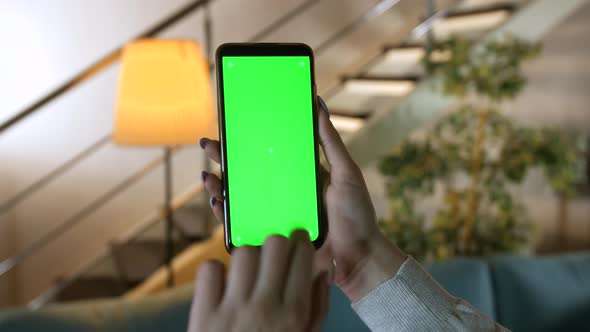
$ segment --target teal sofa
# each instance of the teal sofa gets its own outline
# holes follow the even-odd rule
[[[429,271],[450,293],[465,299],[485,313],[513,331],[590,331],[590,253],[537,258],[523,257],[498,257],[486,260],[470,259],[458,259],[430,266]],[[55,331],[59,332],[80,331],[132,331],[136,332],[169,331],[185,331],[191,298],[191,287],[184,287],[139,301],[105,300],[59,305],[34,312],[23,310],[11,310],[0,312],[0,331]],[[369,331],[351,309],[349,300],[335,287],[332,291],[330,312],[324,326],[324,331]]]

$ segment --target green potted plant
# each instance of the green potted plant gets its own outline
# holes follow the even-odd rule
[[[387,179],[387,192],[392,207],[389,217],[380,221],[381,229],[405,250],[419,259],[438,260],[457,255],[474,256],[520,252],[530,249],[535,234],[533,224],[528,220],[525,206],[510,193],[510,186],[521,183],[530,168],[540,166],[552,188],[561,195],[571,195],[576,174],[576,153],[566,136],[555,130],[528,128],[513,123],[501,110],[502,102],[514,98],[522,90],[526,81],[521,71],[521,63],[539,54],[540,46],[507,35],[502,38],[478,44],[468,39],[454,37],[431,48],[422,61],[426,72],[437,77],[444,94],[459,97],[460,103],[454,110],[440,120],[420,139],[407,139],[382,160],[380,170]],[[428,198],[439,202],[431,213],[418,206]]]

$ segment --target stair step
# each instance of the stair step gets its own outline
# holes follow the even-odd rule
[[[458,34],[475,37],[496,27],[508,19],[511,14],[516,8],[516,1],[492,1],[485,5],[473,5],[459,8],[434,22],[434,36],[437,38],[446,38],[451,35]],[[424,72],[420,63],[421,60],[424,55],[424,47],[427,34],[423,33],[410,39],[407,43],[396,45],[388,45],[384,48],[383,55],[373,63],[367,71],[367,75],[418,75],[422,76]]]
[[[166,224],[164,220],[159,220],[135,235],[135,239],[139,239],[142,241],[164,241],[165,238]]]
[[[415,76],[407,76],[377,75],[365,75],[367,76],[349,77],[345,77],[343,80],[343,89],[351,94],[394,97],[403,97],[410,93],[414,89],[415,85],[419,78]]]
[[[119,276],[117,268],[114,260],[111,255],[105,255],[99,259],[88,268],[84,273],[84,277],[91,278],[113,278],[117,279]]]
[[[201,241],[209,237],[213,228],[214,218],[210,208],[203,203],[191,203],[193,204],[188,204],[178,209],[174,213],[174,222],[176,227],[184,238],[192,242],[197,241]]]
[[[402,45],[388,45],[383,49],[383,54],[379,59],[375,60],[367,70],[366,74],[372,76],[397,76],[401,77],[406,76],[420,77],[424,75],[424,71],[421,64],[421,61],[425,53],[423,44],[404,44]]]
[[[517,8],[517,4],[513,1],[499,1],[488,6],[484,5],[465,6],[449,13],[444,17],[438,20],[433,23],[433,29],[435,38],[440,39],[445,39],[453,35],[460,35],[475,38],[483,34],[496,28],[506,21]],[[422,34],[418,36],[415,36],[413,41],[425,41],[427,34]]]
[[[330,110],[337,109],[340,115],[345,116],[353,116],[351,117],[364,116],[367,114],[373,114],[375,110],[379,109],[384,105],[392,105],[393,108],[397,103],[402,101],[403,97],[380,96],[362,95],[352,94],[342,89],[329,98],[327,102],[330,106]]]
[[[356,132],[358,130],[364,125],[371,114],[371,112],[365,111],[366,112],[359,111],[361,112],[347,113],[346,111],[332,110],[330,112],[330,117],[331,121],[337,130],[343,135]]]
[[[163,265],[165,261],[166,247],[165,241],[143,240],[139,240],[126,243],[112,245],[112,254],[122,279],[131,284],[140,282],[146,278]],[[188,245],[175,240],[175,254],[184,249]]]
[[[74,281],[59,292],[54,300],[57,302],[61,302],[92,299],[114,297],[124,294],[125,288],[119,279],[115,278],[101,277],[84,277]]]
[[[399,102],[403,100],[408,93],[411,93],[419,77],[415,76],[370,76],[348,77],[343,78],[343,83],[341,88],[329,98],[330,109],[336,109],[342,115],[358,117],[366,117],[367,114],[372,114],[376,110],[386,106],[393,107]]]

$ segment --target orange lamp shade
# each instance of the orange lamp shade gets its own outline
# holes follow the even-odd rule
[[[116,103],[115,126],[113,136],[115,143],[126,145],[175,145],[196,143],[200,137],[212,134],[215,125],[209,76],[209,66],[201,53],[198,45],[192,42],[167,40],[140,40],[127,45],[123,51],[118,83]]]

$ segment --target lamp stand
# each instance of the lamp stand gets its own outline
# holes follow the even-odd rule
[[[174,286],[174,272],[172,266],[172,261],[174,254],[173,231],[174,222],[172,200],[172,162],[171,158],[172,154],[172,147],[164,147],[164,161],[165,189],[164,193],[165,197],[165,222],[166,220],[165,229],[165,244],[166,248],[165,257],[165,264],[168,272],[167,275],[167,286],[170,288]]]

